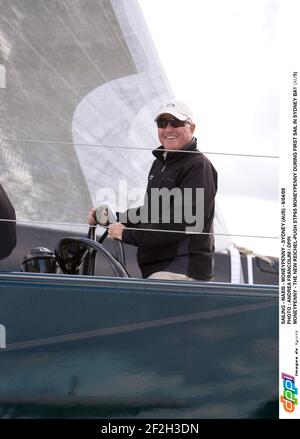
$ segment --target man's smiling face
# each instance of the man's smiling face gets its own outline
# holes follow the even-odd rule
[[[185,126],[173,127],[169,122],[165,128],[158,128],[158,137],[161,143],[166,150],[175,150],[180,149],[190,142],[192,140],[195,129],[195,125],[191,122],[185,122],[184,125]],[[177,119],[172,115],[167,113],[159,116],[159,120],[172,120]]]

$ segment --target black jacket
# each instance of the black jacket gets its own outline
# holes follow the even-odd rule
[[[0,260],[8,256],[16,245],[16,222],[7,221],[0,221]],[[4,189],[0,183],[0,219],[3,220],[3,219],[16,220],[15,211]]]
[[[139,229],[152,229],[167,230],[165,232],[134,230],[124,229],[122,237],[124,242],[138,247],[138,261],[143,277],[147,277],[157,271],[169,271],[184,274],[197,279],[208,280],[213,279],[213,256],[214,248],[213,223],[215,204],[215,196],[217,189],[217,172],[207,158],[197,150],[197,142],[195,138],[191,143],[178,152],[168,152],[164,159],[164,151],[154,150],[153,153],[156,158],[149,173],[147,189],[143,206],[126,211],[127,219],[120,215],[120,221],[128,227],[133,227]],[[179,196],[176,202],[170,197],[167,209],[161,202],[158,214],[151,204],[153,200],[153,189],[163,189],[161,188],[173,189],[178,188],[182,196],[182,203]],[[204,217],[204,224],[200,231],[198,226],[196,231],[204,234],[170,233],[169,231],[180,231],[185,232],[187,227],[195,226],[197,221],[191,222],[191,217],[187,218],[184,209],[194,215],[199,211],[201,204],[196,194],[196,188],[204,188],[204,205],[200,212]],[[131,220],[135,216],[145,216],[137,223]],[[170,220],[166,224],[163,220],[163,214],[170,215]],[[196,151],[191,153],[182,151]],[[162,145],[157,149],[163,149]],[[187,192],[183,190],[189,188]]]

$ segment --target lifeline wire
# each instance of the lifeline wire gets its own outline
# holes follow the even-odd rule
[[[17,138],[1,138],[0,141],[13,142],[35,143],[48,144],[62,145],[75,146],[81,146],[102,148],[125,149],[148,151],[152,152],[154,149],[139,147],[132,147],[128,146],[124,147],[120,146],[108,145],[93,144],[85,143],[78,143],[58,141],[44,140],[25,139]],[[241,157],[262,158],[279,159],[279,156],[267,155],[244,154],[234,153],[213,152],[207,151],[200,151],[201,152],[207,154],[215,155],[234,156]],[[195,151],[177,150],[167,150],[170,152],[172,151],[182,153],[199,153],[199,151]],[[157,147],[156,151],[165,151],[165,149],[158,149]]]
[[[126,227],[127,230],[153,232],[179,233],[191,235],[191,234],[198,235],[212,235],[217,236],[240,237],[251,238],[270,239],[274,239],[278,240],[280,238],[276,236],[256,235],[233,234],[227,233],[219,233],[197,232],[188,232],[180,230],[177,231],[175,230],[147,229],[141,228]],[[37,224],[50,225],[63,226],[92,227],[97,227],[97,225],[93,226],[89,225],[85,223],[64,223],[41,221],[17,220],[0,219],[0,222],[13,222],[23,224]],[[108,226],[100,226],[101,228],[108,229]]]

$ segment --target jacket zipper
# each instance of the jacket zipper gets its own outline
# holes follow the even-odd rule
[[[163,173],[166,167],[166,163],[167,153],[166,151],[164,154],[164,165],[161,171]]]

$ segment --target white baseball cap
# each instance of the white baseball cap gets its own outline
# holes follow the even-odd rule
[[[183,101],[172,99],[174,100],[169,100],[168,102],[161,104],[157,112],[156,113],[155,121],[158,119],[161,114],[170,114],[172,115],[176,118],[182,121],[189,119],[193,122],[193,113]]]

